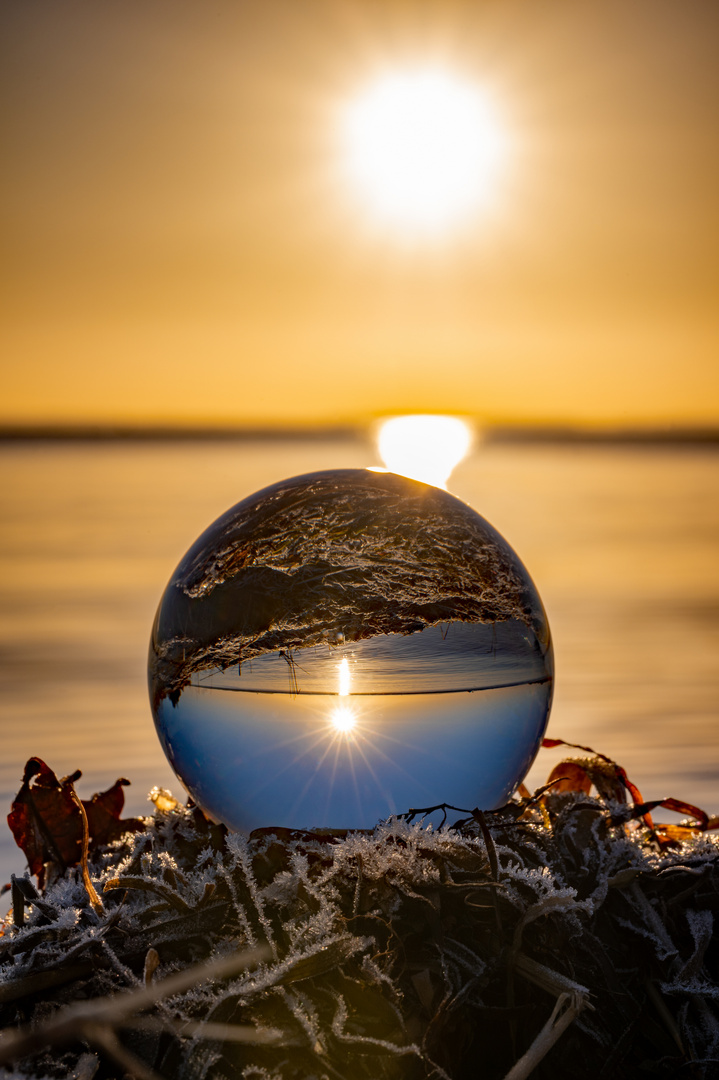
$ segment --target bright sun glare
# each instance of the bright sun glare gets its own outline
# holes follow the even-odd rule
[[[405,415],[387,419],[380,427],[377,440],[379,453],[388,470],[444,489],[454,468],[469,452],[473,439],[473,430],[467,422],[458,417],[439,415]]]
[[[352,711],[347,706],[338,706],[331,712],[331,722],[333,727],[337,732],[344,733],[348,733],[355,727],[356,719]]]
[[[330,719],[333,728],[339,733],[349,733],[355,726],[356,718],[351,708],[343,704],[333,708]],[[340,662],[338,672],[339,681],[338,692],[339,697],[346,697],[350,695],[350,688],[351,678],[348,660],[345,656]]]
[[[434,67],[386,74],[368,86],[344,108],[343,127],[345,154],[351,180],[364,195],[371,209],[385,222],[410,232],[438,232],[469,214],[485,198],[504,155],[506,137],[498,117],[478,87],[449,72]]]

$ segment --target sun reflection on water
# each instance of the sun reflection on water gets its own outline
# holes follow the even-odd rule
[[[344,657],[341,661],[339,667],[339,690],[338,692],[340,697],[348,696],[350,692],[350,676],[349,665],[347,657]]]
[[[354,729],[356,722],[356,715],[348,705],[344,704],[334,707],[330,715],[331,726],[336,732],[346,734]],[[338,696],[343,697],[350,696],[350,685],[351,679],[348,658],[344,657],[341,661],[338,668],[339,682]]]
[[[443,415],[426,415],[419,414],[393,417],[384,421],[379,428],[377,439],[378,451],[386,467],[390,471],[445,489],[452,471],[469,454],[474,438],[474,432],[470,423],[459,417]]]

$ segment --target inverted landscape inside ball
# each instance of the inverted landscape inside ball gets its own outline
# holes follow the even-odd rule
[[[157,730],[169,760],[192,796],[210,815],[239,830],[274,824],[290,827],[371,828],[379,819],[416,807],[448,802],[461,807],[492,807],[505,802],[532,762],[546,726],[552,693],[552,649],[546,617],[534,585],[514,551],[478,513],[444,491],[398,476],[366,470],[338,470],[293,478],[256,493],[221,516],[190,549],[168,584],[155,619],[149,657],[150,691]]]

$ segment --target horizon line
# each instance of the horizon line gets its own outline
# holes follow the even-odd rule
[[[371,439],[371,430],[383,417],[368,422],[301,425],[259,424],[222,424],[101,422],[73,423],[56,422],[0,423],[0,442],[45,441],[103,441],[181,441],[323,440]],[[566,423],[531,423],[487,422],[466,416],[475,427],[481,442],[598,443],[719,445],[719,424],[690,424],[686,423],[590,425]]]

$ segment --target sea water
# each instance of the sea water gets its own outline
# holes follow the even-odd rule
[[[374,459],[365,444],[319,441],[125,442],[113,443],[6,443],[0,450],[5,511],[0,522],[0,599],[6,616],[0,635],[0,727],[3,733],[0,787],[6,814],[20,785],[25,761],[38,753],[61,775],[83,768],[77,789],[84,799],[112,784],[119,774],[129,778],[124,815],[146,814],[148,789],[159,783],[183,797],[149,717],[145,680],[147,633],[164,582],[191,538],[226,506],[282,475],[335,465],[360,466]],[[512,542],[532,572],[548,610],[560,668],[548,733],[602,750],[620,762],[647,798],[674,795],[716,813],[719,751],[716,702],[719,698],[719,456],[714,448],[520,445],[485,441],[455,473],[452,491],[478,508]],[[24,858],[6,826],[0,832],[0,884],[23,870]],[[543,783],[561,751],[541,750],[524,781],[531,788]],[[658,646],[660,638],[671,642],[670,653]]]

